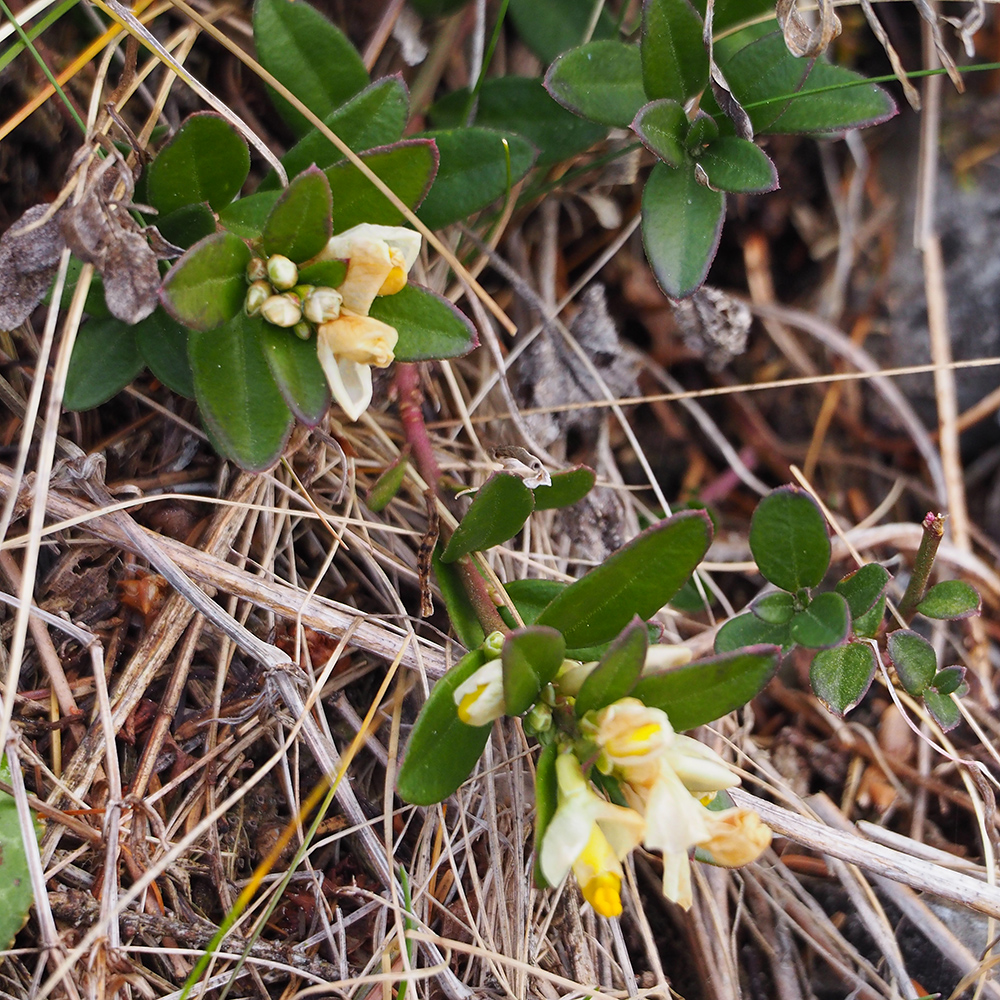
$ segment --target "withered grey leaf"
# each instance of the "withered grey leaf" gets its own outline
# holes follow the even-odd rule
[[[834,9],[833,0],[818,0],[819,24],[814,27],[803,18],[796,8],[796,0],[778,0],[776,11],[778,22],[782,29],[787,47],[794,56],[811,58],[821,54],[840,33],[842,27]]]
[[[102,270],[105,255],[115,236],[113,225],[108,218],[106,210],[92,189],[78,204],[66,206],[61,219],[63,237],[73,254],[83,262],[93,264],[98,270]]]
[[[0,328],[11,331],[25,321],[44,296],[57,270],[58,262],[64,243],[60,230],[59,211],[39,226],[30,229],[31,224],[42,218],[51,207],[43,203],[28,209],[0,238]]]
[[[128,324],[134,324],[150,315],[158,304],[157,292],[160,284],[160,278],[156,255],[141,233],[120,231],[113,242],[107,248],[100,271],[103,279],[105,301],[112,315]]]
[[[738,137],[750,141],[754,138],[753,127],[749,115],[731,92],[727,82],[713,59],[711,63],[710,85],[713,95],[720,108],[732,122]]]
[[[704,285],[688,298],[680,300],[671,300],[674,318],[688,348],[702,356],[710,370],[719,371],[735,357],[745,352],[753,315],[745,304],[717,288]]]
[[[168,260],[177,258],[183,254],[184,250],[166,240],[155,226],[150,225],[145,228],[144,232],[150,246],[158,260]]]

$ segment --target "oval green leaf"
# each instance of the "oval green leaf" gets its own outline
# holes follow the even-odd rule
[[[229,457],[246,471],[259,471],[269,468],[279,457],[293,422],[292,416],[274,382],[261,349],[261,328],[265,323],[258,317],[248,318],[242,311],[219,330],[205,331],[191,330],[188,347],[199,410],[214,439]]]
[[[878,563],[868,563],[846,576],[835,585],[835,590],[847,599],[852,619],[857,620],[872,610],[879,599],[885,594],[890,578],[888,571]]]
[[[177,261],[166,276],[159,294],[164,307],[173,318],[187,327],[203,331],[213,329],[227,322],[241,312],[247,289],[245,273],[251,254],[243,240],[231,233],[221,232],[208,237],[196,244]]]
[[[155,219],[157,229],[168,242],[187,250],[198,241],[216,232],[215,217],[211,209],[205,204],[188,204],[167,215]]]
[[[187,398],[195,398],[194,383],[187,348],[188,330],[172,319],[161,307],[134,327],[138,347],[146,364],[154,376],[171,390]]]
[[[641,47],[642,74],[646,94],[652,99],[673,99],[683,104],[690,98],[700,94],[709,82],[709,57],[702,38],[703,28],[702,17],[687,0],[646,0],[643,12],[643,29]]]
[[[829,648],[840,644],[846,639],[850,628],[850,614],[846,600],[839,593],[827,592],[816,596],[805,609],[797,613],[789,624],[790,635],[793,641],[807,648],[814,649]]]
[[[689,122],[681,104],[677,100],[663,99],[645,105],[640,109],[632,123],[632,128],[646,147],[669,167],[680,167],[687,158],[685,139],[688,130]]]
[[[966,668],[962,666],[951,666],[939,670],[933,679],[933,689],[943,696],[958,692],[965,685],[965,678]]]
[[[946,732],[954,728],[960,723],[962,718],[960,710],[950,695],[944,695],[932,689],[927,689],[923,694],[924,705],[942,730]]]
[[[822,650],[816,654],[810,668],[810,682],[816,696],[833,711],[842,716],[856,706],[868,691],[876,670],[876,661],[871,645],[863,642],[851,642],[834,648]]]
[[[803,588],[815,588],[822,580],[830,561],[831,548],[824,518],[818,506],[806,492],[796,487],[788,486],[775,490],[759,502],[752,519],[749,537],[749,544],[759,570],[765,578],[779,588],[793,593]]]
[[[648,634],[645,622],[637,616],[613,642],[599,664],[586,678],[577,696],[574,709],[576,716],[580,719],[587,711],[598,710],[629,695],[635,687],[642,673],[648,646]]]
[[[592,42],[564,53],[550,66],[545,78],[545,87],[556,101],[575,113],[603,125],[629,128],[638,111],[647,101],[642,78],[642,63],[638,46],[612,40],[602,40]]]
[[[308,3],[285,0],[256,0],[253,12],[253,31],[258,60],[275,78],[292,92],[319,118],[323,119],[369,83],[368,73],[357,50],[340,30]],[[277,110],[299,136],[311,127],[308,121],[285,100],[272,92],[271,96]]]
[[[773,625],[783,625],[790,622],[795,613],[794,599],[792,595],[783,591],[779,591],[766,594],[754,600],[751,606],[751,612],[764,622]]]
[[[576,504],[588,494],[596,482],[596,474],[594,470],[584,465],[579,465],[569,470],[551,475],[551,486],[537,486],[534,491],[535,510],[565,508]]]
[[[519,717],[535,704],[542,689],[557,673],[565,657],[565,643],[561,634],[554,629],[537,626],[530,626],[508,633],[504,640],[502,652],[504,699],[506,715]]]
[[[470,321],[459,309],[442,296],[418,285],[410,283],[395,295],[377,297],[369,310],[370,315],[396,328],[399,338],[394,353],[397,361],[415,361],[458,357],[466,354],[478,345],[478,336]]]
[[[643,193],[642,230],[645,251],[657,281],[665,293],[672,298],[683,298],[693,293],[704,281],[718,246],[725,210],[724,195],[698,183],[691,164],[675,169],[658,162],[652,169]]]
[[[484,749],[492,728],[492,724],[476,727],[466,725],[459,720],[454,699],[454,690],[486,662],[483,652],[477,649],[468,654],[435,685],[417,719],[408,742],[404,760],[397,779],[397,790],[402,799],[415,805],[431,805],[448,797],[469,777]]]
[[[490,477],[479,490],[441,555],[442,562],[449,563],[473,551],[482,551],[508,540],[520,531],[533,509],[532,493],[518,476],[507,473],[497,473]]]
[[[216,211],[229,204],[239,192],[249,173],[250,159],[248,145],[220,115],[210,112],[193,114],[184,122],[170,141],[164,146],[148,168],[146,199],[163,215],[171,213],[184,206],[206,202]]]
[[[5,951],[13,942],[15,936],[24,924],[34,899],[24,844],[15,799],[0,790],[0,951]],[[8,786],[11,782],[11,771],[5,755],[0,758],[0,779]]]
[[[64,406],[71,411],[87,410],[106,402],[129,384],[141,373],[145,366],[137,344],[134,327],[113,318],[105,319],[92,319],[81,325],[75,341],[66,380]]]
[[[505,584],[505,589],[525,624],[534,624],[542,612],[568,585],[560,581],[541,579],[520,579]]]
[[[409,94],[400,76],[396,75],[376,81],[325,117],[324,124],[354,152],[394,143],[402,137],[409,110]],[[343,153],[321,134],[318,129],[312,128],[281,160],[287,173],[292,177],[314,164],[324,170],[342,159]],[[279,187],[278,175],[272,171],[261,183],[258,190],[270,190]]]
[[[905,689],[912,695],[921,696],[932,683],[937,673],[937,659],[933,648],[928,641],[912,630],[900,629],[889,634],[887,638],[887,652]]]
[[[318,261],[318,262],[299,268],[299,280],[301,284],[338,288],[346,278],[347,268],[347,261],[338,259]]]
[[[252,195],[239,199],[219,212],[219,223],[232,233],[247,240],[259,239],[268,216],[280,195],[280,191],[261,191]]]
[[[315,338],[304,342],[289,330],[264,322],[259,325],[261,349],[271,374],[285,402],[297,419],[308,426],[316,426],[330,405],[331,395],[324,373],[318,359]]]
[[[676,669],[643,677],[633,691],[633,695],[649,707],[658,708],[665,712],[676,730],[682,731],[706,724],[745,705],[761,691],[776,673],[780,658],[778,645],[756,644],[745,648],[697,661]]]
[[[721,136],[708,143],[698,158],[698,163],[705,171],[712,187],[729,192],[746,193],[761,193],[771,191],[778,187],[778,176],[775,166],[768,156],[753,142],[734,136]]]
[[[503,133],[478,126],[421,133],[422,137],[436,142],[440,158],[437,176],[418,212],[420,219],[431,229],[439,229],[466,218],[506,196],[512,185],[523,177],[534,163],[536,151],[527,140],[513,132]]]
[[[576,648],[606,641],[616,636],[636,614],[645,620],[666,604],[680,588],[704,556],[712,536],[712,522],[704,511],[684,511],[651,527],[613,554],[602,564],[566,588],[544,609],[537,623],[550,625],[562,631],[569,648]]]
[[[869,610],[853,620],[852,627],[855,635],[859,637],[872,638],[877,636],[883,622],[886,604],[886,598],[883,594]]]
[[[535,817],[534,828],[535,882],[541,888],[549,887],[540,868],[541,847],[546,830],[556,810],[558,801],[558,786],[555,762],[559,752],[558,744],[552,742],[543,748],[537,760],[535,774]]]
[[[977,615],[981,612],[981,599],[979,593],[968,583],[958,580],[949,580],[940,582],[929,589],[924,598],[916,608],[919,613],[929,618],[941,620],[958,620]]]
[[[788,624],[769,624],[750,612],[746,612],[731,619],[724,623],[716,634],[714,646],[716,653],[722,654],[737,651],[743,648],[759,644],[772,644],[787,648],[791,643]]]
[[[373,173],[386,183],[402,202],[412,209],[423,200],[436,174],[438,163],[437,148],[431,140],[415,139],[402,141],[392,146],[366,152],[361,157]],[[395,225],[402,221],[402,214],[354,165],[344,161],[325,170],[330,183],[334,204],[334,232],[339,233],[365,222],[374,224]]]
[[[267,218],[262,231],[262,248],[266,256],[281,254],[298,264],[315,256],[324,248],[332,233],[332,198],[329,183],[324,173],[316,167],[310,167],[295,177],[281,194]]]

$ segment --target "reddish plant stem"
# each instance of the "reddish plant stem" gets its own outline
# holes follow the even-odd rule
[[[943,536],[946,515],[929,512],[922,522],[923,535],[915,558],[913,572],[899,606],[899,613],[903,620],[908,624],[914,615],[920,602],[924,597],[937,552]]]
[[[412,450],[412,457],[421,476],[438,498],[442,499],[440,488],[442,473],[435,457],[422,412],[423,395],[417,365],[410,363],[397,363],[395,373],[395,385],[403,433]],[[457,560],[456,567],[466,592],[484,630],[488,634],[494,631],[510,631],[502,619],[483,579],[469,555]]]

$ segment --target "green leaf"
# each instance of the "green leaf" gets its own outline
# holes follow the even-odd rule
[[[835,132],[885,121],[896,113],[895,103],[887,93],[858,74],[820,59],[798,59],[789,52],[780,31],[765,28],[748,29],[718,41],[715,47],[716,60],[734,95],[750,116],[755,133]],[[762,29],[769,32],[752,40]],[[808,94],[811,89],[825,92]]]
[[[505,637],[502,651],[503,677],[505,711],[508,716],[518,716],[528,711],[537,700],[542,688],[551,681],[559,669],[565,657],[565,643],[561,634],[554,629],[538,626],[529,626],[509,633]]]
[[[421,137],[433,140],[437,146],[440,158],[439,168],[433,184],[418,212],[420,219],[431,229],[440,229],[454,222],[462,220],[507,195],[511,186],[522,178],[534,163],[536,152],[527,140],[513,132],[503,133],[484,128],[471,127],[422,133]]]
[[[333,288],[338,288],[346,278],[347,264],[344,260],[334,259],[313,263],[299,269],[299,282],[303,284]]]
[[[570,649],[610,640],[618,634],[636,614],[646,620],[671,599],[704,556],[712,536],[711,519],[703,511],[684,511],[648,529],[613,554],[602,564],[563,590],[545,609],[537,623],[550,625],[561,630]]]
[[[27,859],[15,799],[0,790],[0,951],[4,951],[12,945],[15,936],[24,924],[34,899]],[[0,780],[10,786],[12,777],[8,761],[5,755],[0,758]]]
[[[673,99],[683,104],[690,98],[700,94],[708,84],[709,70],[709,58],[702,39],[703,25],[701,15],[685,0],[646,0],[643,13],[643,30],[641,46],[643,80],[646,94],[652,99]]]
[[[607,128],[583,119],[559,105],[549,94],[539,78],[504,76],[485,79],[474,104],[476,125],[508,133],[519,133],[539,150],[535,166],[544,167],[566,160],[590,148],[607,135]],[[447,95],[432,106],[428,113],[435,128],[456,128],[465,125],[471,98],[469,90],[464,88]]]
[[[535,511],[569,507],[579,502],[590,492],[596,481],[596,473],[586,465],[578,465],[571,469],[551,475],[551,486],[538,486],[534,491]]]
[[[745,705],[761,691],[776,673],[780,658],[779,646],[768,644],[757,644],[694,662],[673,670],[643,677],[633,691],[633,695],[647,705],[665,711],[676,731],[683,731],[708,723]]]
[[[376,513],[381,512],[397,494],[402,485],[407,470],[409,466],[410,446],[406,445],[394,461],[390,463],[369,490],[366,499],[369,510]]]
[[[684,140],[688,130],[688,120],[681,104],[675,100],[663,99],[644,105],[638,112],[632,124],[632,128],[646,147],[669,167],[681,167],[688,158]]]
[[[232,233],[247,240],[259,239],[269,214],[280,196],[280,191],[262,191],[246,197],[241,198],[219,212],[219,223]]]
[[[216,211],[229,204],[240,190],[249,173],[250,161],[248,145],[220,115],[208,112],[190,115],[149,166],[147,173],[147,199],[163,216],[184,206],[206,202]]]
[[[376,298],[368,314],[396,328],[399,338],[394,353],[397,361],[414,361],[458,357],[466,354],[478,345],[477,333],[468,318],[444,297],[410,282],[397,294]]]
[[[533,509],[532,493],[518,476],[507,473],[497,473],[490,477],[479,490],[441,555],[442,562],[449,563],[473,551],[482,551],[508,540],[520,531]]]
[[[933,647],[924,638],[914,631],[906,629],[898,629],[887,636],[887,652],[905,689],[912,695],[919,696],[931,685],[937,673],[937,660]]]
[[[578,0],[547,0],[543,4],[533,0],[511,0],[508,13],[518,32],[525,43],[545,65],[549,64],[561,53],[581,44],[588,33],[595,3]],[[615,22],[603,5],[593,32],[593,39],[613,38],[617,33]]]
[[[675,169],[658,162],[652,169],[643,193],[642,229],[645,251],[657,281],[665,293],[672,298],[682,298],[691,294],[703,283],[718,246],[725,210],[725,200],[723,194],[698,183],[691,165]]]
[[[409,109],[409,95],[401,77],[397,75],[376,81],[325,117],[324,124],[350,148],[356,152],[393,143],[401,138],[405,127]],[[318,129],[313,128],[280,160],[289,176],[294,176],[313,164],[324,170],[342,159],[343,153],[321,134]],[[273,170],[261,183],[257,191],[276,189],[280,182]]]
[[[541,579],[522,579],[511,581],[503,586],[525,624],[534,624],[544,609],[568,586],[560,581]]]
[[[850,614],[846,600],[839,593],[827,592],[816,596],[806,608],[795,615],[789,625],[791,639],[806,648],[815,649],[828,648],[838,645],[846,639],[850,628]]]
[[[459,574],[454,565],[441,563],[440,558],[441,546],[437,545],[432,555],[432,566],[454,631],[460,642],[468,649],[478,648],[484,640],[485,634]]]
[[[885,612],[886,598],[884,594],[876,602],[871,609],[853,620],[852,625],[855,635],[859,637],[874,638],[878,633],[882,625]]]
[[[793,595],[783,591],[779,591],[766,594],[756,599],[751,605],[751,611],[763,622],[773,625],[784,625],[790,622],[795,613],[795,601]]]
[[[225,323],[241,312],[247,289],[245,271],[251,255],[249,249],[241,238],[223,231],[199,241],[178,260],[167,274],[161,290],[161,298],[168,313],[177,321],[190,328],[209,331]]]
[[[454,690],[485,663],[486,657],[478,648],[462,658],[433,688],[414,725],[397,781],[397,790],[402,799],[415,805],[431,805],[448,797],[468,778],[482,754],[491,731],[492,724],[476,727],[467,725],[459,720],[454,699]]]
[[[314,114],[323,119],[369,83],[368,73],[358,52],[342,32],[307,2],[284,0],[256,0],[253,12],[254,41],[258,60],[275,78],[299,98]],[[285,121],[300,135],[311,127],[308,121],[284,99],[272,92],[272,100]]]
[[[851,642],[834,648],[822,650],[816,654],[810,668],[810,682],[816,696],[835,713],[844,715],[859,703],[869,688],[876,670],[876,661],[871,645],[863,642]]]
[[[393,145],[361,154],[365,164],[411,209],[420,203],[426,194],[437,171],[438,157],[436,146],[429,140],[415,139],[402,141]],[[339,233],[365,222],[374,224],[395,225],[402,221],[402,214],[356,167],[345,161],[326,169],[334,201],[334,232]]]
[[[722,654],[737,651],[743,648],[759,644],[773,644],[786,648],[792,644],[787,623],[779,625],[766,623],[750,611],[730,619],[722,625],[716,635],[714,646],[716,653]]]
[[[643,86],[641,57],[638,46],[612,40],[592,42],[562,54],[550,67],[545,78],[545,86],[556,101],[573,112],[600,124],[628,128],[647,99]]]
[[[576,699],[575,713],[578,719],[589,711],[598,710],[629,695],[633,690],[642,673],[648,646],[648,636],[645,622],[637,615],[613,642],[599,664],[585,679]]]
[[[955,580],[949,580],[938,583],[930,588],[916,609],[921,614],[932,619],[945,620],[958,620],[980,614],[981,609],[981,601],[979,593],[971,586],[963,581]]]
[[[329,183],[323,172],[315,167],[310,167],[291,180],[287,188],[280,195],[265,223],[262,234],[262,250],[269,257],[275,254],[283,255],[297,263],[313,258],[324,248],[332,233],[332,199]]]
[[[885,594],[890,578],[888,571],[877,563],[868,563],[846,576],[835,585],[835,590],[847,599],[851,615],[855,621],[873,610],[879,599]]]
[[[932,689],[928,689],[923,692],[923,699],[925,706],[942,730],[946,732],[954,728],[960,723],[962,718],[960,710],[949,695],[944,695]]]
[[[91,319],[80,326],[74,345],[65,387],[64,404],[67,410],[76,411],[91,409],[107,401],[133,381],[143,370],[144,362],[136,341],[134,328],[114,318],[104,319]]]
[[[205,204],[188,204],[164,216],[156,217],[155,222],[156,228],[165,239],[176,246],[186,249],[198,241],[216,232],[215,217],[211,209]]]
[[[792,485],[775,490],[759,502],[752,519],[749,540],[750,549],[764,578],[781,589],[792,592],[817,586],[823,579],[830,561],[831,548],[824,518],[818,506],[806,492]]]
[[[939,670],[933,679],[933,689],[943,696],[958,692],[965,684],[965,675],[966,671],[963,666],[951,666]]]
[[[219,330],[205,331],[191,330],[188,346],[199,409],[206,426],[227,455],[248,472],[268,469],[280,455],[293,422],[291,414],[275,384],[261,349],[261,329],[265,323],[258,317],[248,317],[241,311]]]
[[[703,111],[699,110],[689,126],[684,140],[686,149],[694,156],[698,157],[702,154],[706,146],[717,138],[720,132],[718,124],[715,119]]]
[[[194,382],[187,350],[188,330],[172,319],[162,308],[158,309],[134,327],[138,347],[144,361],[154,376],[174,392],[192,400],[195,396]]]
[[[557,808],[558,800],[558,786],[555,762],[559,752],[558,746],[554,741],[543,748],[537,760],[535,772],[535,802],[534,845],[535,867],[534,876],[536,884],[541,888],[549,887],[540,868],[541,846],[548,826]]]
[[[698,158],[699,165],[705,170],[712,187],[730,192],[759,193],[775,190],[779,185],[776,168],[768,156],[752,142],[733,136],[721,136],[708,143]]]
[[[264,322],[259,325],[260,346],[271,374],[285,402],[297,419],[308,426],[317,426],[329,406],[331,398],[330,390],[318,358],[315,338],[305,341],[296,336],[292,331]]]

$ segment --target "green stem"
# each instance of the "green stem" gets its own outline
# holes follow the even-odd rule
[[[922,522],[923,535],[915,559],[913,572],[899,607],[899,614],[908,625],[914,615],[918,606],[925,594],[937,551],[943,537],[946,515],[929,512]]]

